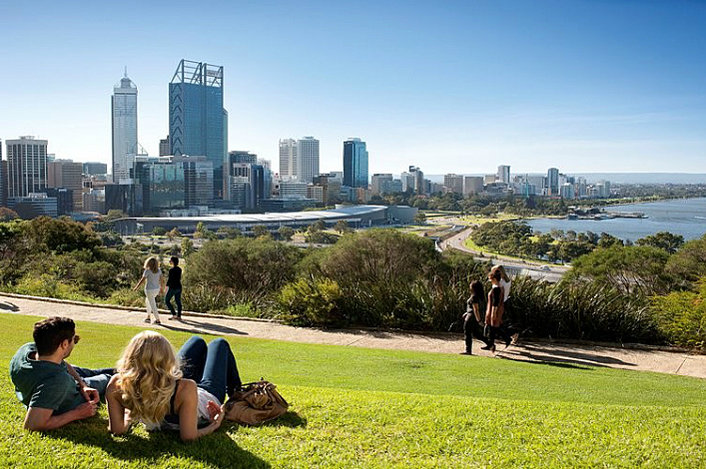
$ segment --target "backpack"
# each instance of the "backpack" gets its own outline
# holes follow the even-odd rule
[[[255,425],[263,423],[276,418],[286,413],[289,405],[285,399],[278,392],[275,385],[261,378],[260,381],[243,384],[243,390],[235,392],[231,398],[225,403],[225,418],[240,424],[251,425]]]

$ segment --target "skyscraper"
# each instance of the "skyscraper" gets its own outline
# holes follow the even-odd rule
[[[6,140],[8,168],[8,198],[27,196],[31,193],[43,192],[47,186],[47,140],[37,140],[31,136],[22,136],[19,140]]]
[[[547,174],[547,183],[548,195],[554,196],[559,195],[559,170],[556,168],[549,168]]]
[[[296,178],[298,174],[297,169],[297,145],[295,139],[279,139],[279,175],[282,180],[288,180]]]
[[[116,183],[121,179],[129,178],[129,172],[132,167],[137,151],[137,89],[133,82],[128,78],[126,74],[114,88],[114,92],[111,98],[112,128],[112,169],[113,179]]]
[[[343,166],[344,172],[343,185],[351,187],[359,187],[368,188],[368,153],[366,149],[366,143],[357,138],[351,138],[343,142]]]
[[[296,152],[297,156],[297,177],[299,182],[310,183],[313,181],[314,176],[319,175],[319,141],[313,137],[308,136],[297,141],[297,148]]]
[[[72,201],[72,207],[70,211],[82,211],[83,199],[82,191],[83,181],[82,175],[83,171],[83,164],[79,162],[74,162],[71,160],[58,159],[47,163],[47,187],[52,188],[62,188],[71,191]]]
[[[170,149],[169,136],[167,135],[168,136],[164,139],[160,139],[159,142],[159,156],[166,156],[170,155]]]
[[[508,165],[500,165],[499,167],[498,165],[497,177],[496,181],[508,184],[511,182],[510,179],[510,166]]]
[[[169,85],[169,134],[171,155],[205,156],[213,165],[214,174],[213,181],[214,199],[223,199],[224,186],[223,167],[227,157],[227,145],[226,112],[223,106],[223,67],[181,59]]]

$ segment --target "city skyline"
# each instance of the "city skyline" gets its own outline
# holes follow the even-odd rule
[[[157,4],[136,9],[130,13],[156,25],[148,34],[138,31],[128,38],[119,26],[122,12],[107,22],[103,5],[88,9],[40,2],[39,13],[14,5],[0,5],[0,22],[6,38],[2,54],[20,70],[39,60],[53,72],[0,76],[0,139],[11,140],[27,134],[49,141],[49,151],[63,159],[111,162],[109,95],[124,66],[140,89],[138,142],[154,156],[169,127],[167,86],[176,62],[185,57],[221,64],[225,69],[224,108],[230,109],[227,150],[248,150],[267,160],[278,161],[278,140],[287,136],[314,135],[320,142],[320,171],[342,170],[341,141],[358,134],[371,148],[370,173],[399,173],[411,163],[434,173],[484,174],[501,164],[510,165],[516,173],[541,173],[549,167],[562,167],[567,172],[702,172],[705,153],[706,96],[702,81],[706,68],[699,55],[706,45],[702,31],[706,23],[706,5],[694,2],[540,2],[528,6],[522,2],[411,4],[400,14],[395,3],[387,5],[364,4],[358,9],[309,1],[299,9],[280,3],[281,19],[264,6],[215,4],[224,18],[214,18],[214,36],[206,40],[159,35],[174,14]],[[347,22],[367,21],[365,37],[335,38],[335,24],[343,11]],[[239,25],[252,44],[222,44],[228,22]],[[296,39],[276,29],[293,18],[306,18],[307,31]],[[280,55],[297,53],[313,58],[287,68],[287,74],[277,73],[282,65]],[[194,10],[189,18],[197,24],[208,19]],[[33,43],[23,42],[21,33],[35,32]],[[75,62],[89,64],[89,74]]]

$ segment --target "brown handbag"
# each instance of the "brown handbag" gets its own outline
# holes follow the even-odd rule
[[[275,385],[261,378],[259,382],[248,383],[243,385],[243,391],[236,392],[225,404],[225,418],[240,424],[251,425],[256,425],[276,418],[286,413],[289,405],[285,399],[278,392]]]

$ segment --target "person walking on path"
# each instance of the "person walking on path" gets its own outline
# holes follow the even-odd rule
[[[466,313],[463,314],[464,325],[465,352],[461,354],[472,355],[472,347],[473,337],[484,342],[488,347],[488,341],[483,333],[483,329],[484,323],[481,314],[485,293],[481,282],[477,281],[473,281],[470,285],[471,295],[468,299],[466,305]]]
[[[161,324],[157,307],[156,296],[164,293],[164,282],[157,258],[151,257],[145,261],[143,274],[140,280],[135,286],[133,290],[137,291],[144,282],[144,288],[146,299],[147,318],[145,320],[146,324],[152,322],[150,314],[154,315],[154,324]]]
[[[182,270],[178,265],[179,261],[178,257],[174,256],[170,260],[171,267],[168,273],[168,277],[166,285],[167,287],[167,292],[165,298],[165,302],[171,313],[170,319],[174,319],[181,320],[182,310],[181,296],[182,288],[181,280]],[[176,313],[171,301],[173,297],[177,308]]]
[[[488,301],[485,321],[489,328],[488,344],[481,349],[486,350],[495,351],[495,346],[494,342],[496,335],[501,334],[505,340],[507,347],[511,343],[511,339],[506,329],[502,327],[503,305],[504,289],[500,285],[501,273],[497,270],[489,274],[489,279],[492,283],[492,287],[488,295]]]
[[[491,270],[491,275],[498,271],[500,275],[499,285],[503,288],[503,301],[501,314],[503,319],[502,330],[503,335],[511,338],[511,344],[516,344],[519,338],[519,331],[514,328],[507,319],[511,320],[513,319],[512,312],[512,305],[511,288],[512,282],[502,265],[495,265]]]
[[[195,335],[185,343],[177,355],[169,341],[159,333],[152,331],[143,331],[135,336],[128,345],[118,363],[117,370],[107,387],[106,396],[109,418],[109,431],[114,434],[123,434],[128,431],[131,423],[141,421],[151,430],[178,430],[183,441],[191,441],[216,431],[220,426],[225,415],[223,403],[237,391],[241,390],[242,385],[233,353],[227,341],[219,337],[207,345],[203,339]]]

